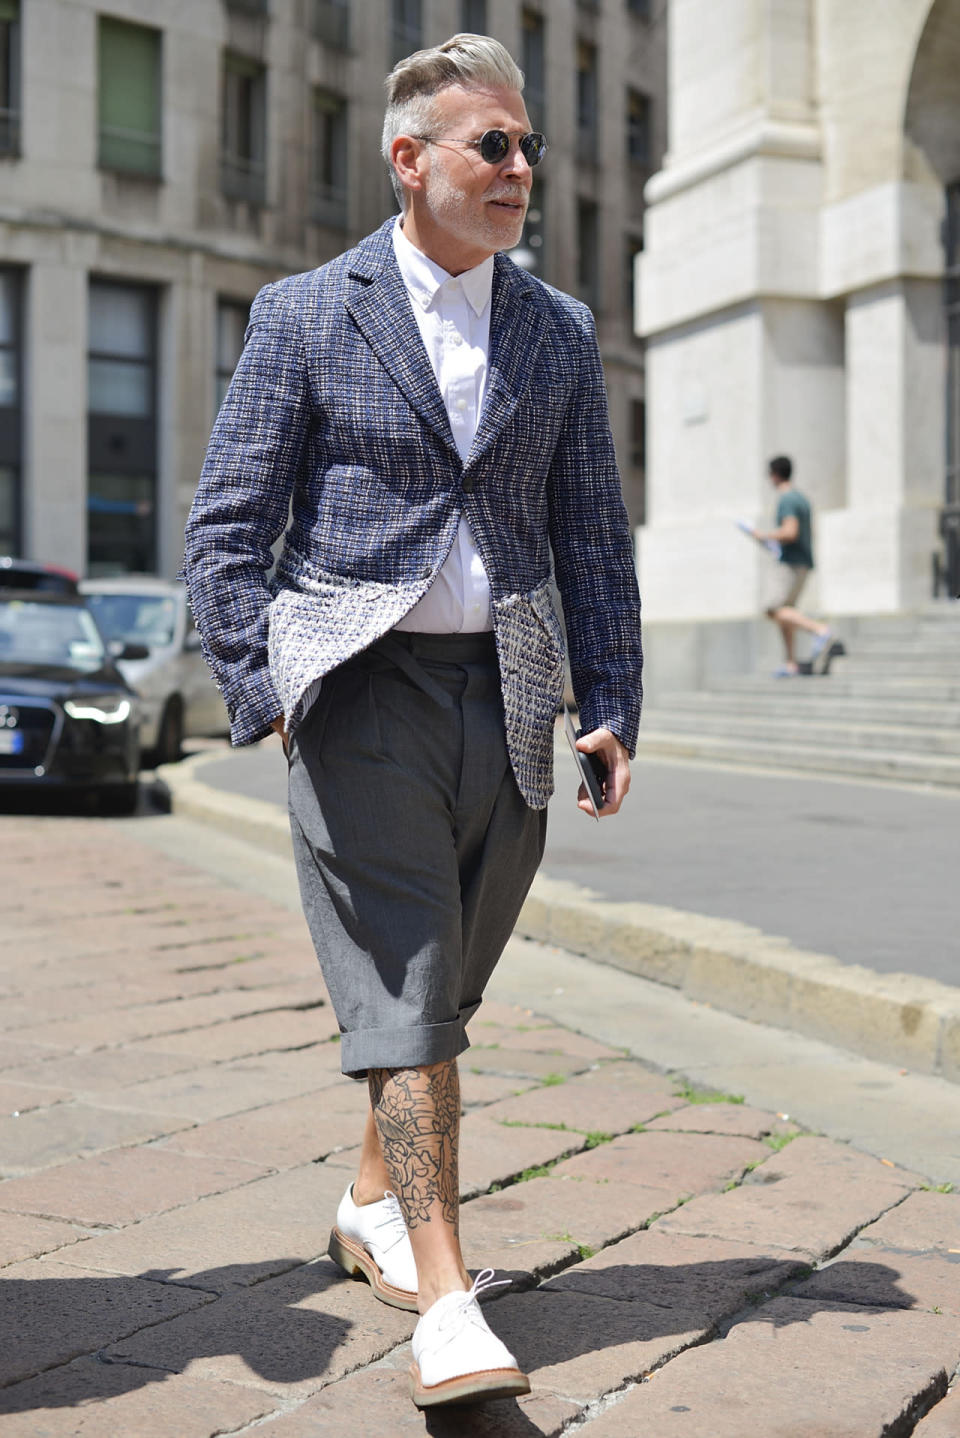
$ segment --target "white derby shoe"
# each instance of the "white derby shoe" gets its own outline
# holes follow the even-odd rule
[[[479,1274],[468,1292],[456,1291],[446,1295],[433,1304],[419,1320],[412,1339],[414,1361],[410,1370],[413,1402],[420,1408],[476,1402],[526,1394],[530,1391],[529,1379],[519,1370],[516,1359],[488,1327],[477,1300],[478,1294],[493,1287],[505,1286],[510,1280],[494,1283],[494,1271],[488,1268]]]
[[[404,1218],[395,1194],[387,1190],[382,1201],[366,1205],[354,1203],[351,1183],[340,1203],[328,1247],[328,1255],[351,1276],[361,1275],[367,1279],[376,1297],[388,1305],[410,1311],[417,1311],[418,1280],[415,1260]]]

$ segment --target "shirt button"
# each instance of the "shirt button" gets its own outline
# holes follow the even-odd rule
[[[464,412],[467,408],[467,401],[463,399],[456,400],[456,409],[461,412]]]

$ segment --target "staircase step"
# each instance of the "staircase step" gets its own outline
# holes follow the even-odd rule
[[[872,701],[855,696],[801,692],[804,687],[799,685],[786,693],[782,687],[775,691],[745,694],[711,691],[664,694],[647,703],[644,716],[653,719],[658,715],[692,715],[717,714],[752,717],[763,716],[777,720],[824,720],[846,725],[877,723],[947,729],[960,726],[960,701],[954,704],[935,702],[925,698],[911,700],[885,695]]]
[[[816,745],[830,748],[949,755],[960,761],[960,727],[933,728],[916,725],[896,725],[884,722],[854,724],[795,716],[772,718],[762,715],[699,712],[693,713],[656,707],[644,717],[644,732],[648,727],[656,732],[707,740],[716,738],[761,746],[772,740],[782,746],[787,744]]]
[[[947,756],[880,750],[864,750],[766,742],[745,742],[711,736],[682,735],[642,727],[638,756],[686,758],[787,771],[830,773],[855,778],[878,778],[907,783],[928,784],[960,788],[960,759]]]

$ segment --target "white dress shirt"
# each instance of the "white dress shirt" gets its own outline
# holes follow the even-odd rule
[[[454,278],[423,254],[405,237],[398,219],[393,232],[394,250],[411,304],[449,418],[452,434],[462,461],[466,461],[476,432],[484,394],[488,359],[493,257]],[[426,594],[395,627],[400,630],[439,633],[481,632],[491,629],[490,590],[486,572],[465,517],[461,516],[456,537],[447,557]]]

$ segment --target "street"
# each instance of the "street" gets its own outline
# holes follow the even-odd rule
[[[895,1431],[931,1438],[959,1431],[956,1395],[941,1400],[960,1353],[954,1247],[960,1198],[947,1190],[960,1179],[960,1093],[953,1084],[896,1070],[698,1006],[657,985],[524,940],[511,943],[463,1056],[463,1233],[470,1266],[494,1265],[515,1284],[496,1304],[496,1326],[532,1372],[531,1397],[424,1420],[405,1392],[412,1316],[382,1306],[323,1257],[333,1210],[350,1176],[366,1091],[339,1076],[336,1030],[297,905],[290,862],[185,820],[144,811],[129,821],[21,814],[0,817],[5,863],[0,1162],[5,1334],[0,1397],[4,1435],[210,1435],[262,1426],[276,1434],[558,1435],[572,1424],[595,1438],[648,1433],[725,1438],[751,1431],[802,1438]]]

